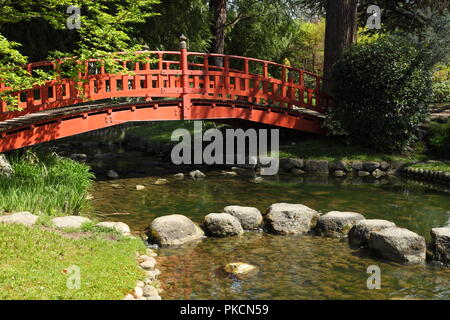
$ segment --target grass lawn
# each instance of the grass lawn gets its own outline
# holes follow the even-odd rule
[[[143,278],[142,272],[136,264],[135,252],[145,253],[145,247],[140,239],[129,239],[120,237],[116,240],[108,240],[107,237],[115,237],[115,234],[99,233],[76,233],[66,234],[48,230],[38,226],[32,228],[20,225],[0,224],[0,299],[123,299],[127,292],[134,288],[137,280]],[[74,275],[66,270],[73,265],[80,267],[81,287],[76,290],[67,288],[67,280]]]
[[[397,155],[386,154],[356,145],[344,143],[342,140],[330,137],[313,137],[315,138],[298,139],[295,143],[295,145],[284,145],[280,146],[280,150],[279,157],[284,158],[295,157],[307,159],[316,159],[333,161],[336,160],[351,160],[374,161],[404,161],[408,162],[424,160],[428,158],[423,152],[418,151],[407,154]]]

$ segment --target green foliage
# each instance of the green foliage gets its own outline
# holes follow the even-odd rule
[[[135,285],[137,279],[143,278],[143,272],[136,266],[135,252],[145,253],[145,247],[140,239],[120,238],[116,241],[107,240],[99,234],[84,235],[81,239],[76,239],[78,233],[71,238],[71,234],[62,235],[53,231],[43,230],[37,227],[32,228],[20,225],[14,225],[0,224],[0,275],[0,299],[49,300],[107,300],[114,299],[121,300]],[[80,290],[67,290],[67,282],[70,276],[75,275],[67,270],[72,265],[80,267],[81,285]]]
[[[447,81],[434,81],[433,84],[432,88],[433,92],[433,96],[432,101],[436,103],[443,103],[450,102],[450,80],[445,80]]]
[[[178,50],[179,46],[179,35],[184,34],[188,39],[188,46],[190,51],[199,52],[206,52],[209,46],[211,39],[211,35],[209,23],[209,10],[207,1],[201,0],[172,0],[168,1],[163,1],[153,7],[160,15],[156,16],[151,19],[147,19],[146,23],[135,26],[135,37],[140,40],[140,43],[144,43],[152,50]]]
[[[435,155],[446,158],[450,159],[450,124],[433,124],[430,130],[428,137],[428,144],[431,150]]]
[[[327,125],[333,133],[342,134],[348,134],[352,140],[370,147],[387,152],[396,152],[403,151],[415,141],[416,127],[425,118],[427,101],[431,92],[431,76],[429,71],[423,67],[423,62],[419,51],[401,39],[391,37],[381,39],[371,43],[358,44],[349,49],[335,66],[333,71],[334,87],[332,91],[334,98],[334,107],[329,110]]]
[[[62,158],[53,153],[38,153],[29,150],[25,151],[17,151],[9,156],[10,161],[15,173],[11,178],[0,176],[0,212],[26,211],[30,211],[36,214],[54,215],[71,214],[79,213],[81,209],[87,205],[86,196],[94,175],[89,172],[89,167],[66,158]]]
[[[435,69],[433,76],[433,96],[432,101],[436,103],[443,103],[450,102],[450,63],[446,64],[438,64]]]
[[[18,50],[19,44],[8,40],[0,34],[0,78],[10,90],[4,91],[0,98],[7,103],[10,109],[16,109],[17,98],[11,94],[15,91],[30,88],[34,85],[40,85],[46,80],[67,76],[77,82],[81,82],[84,75],[84,65],[75,63],[77,60],[84,61],[91,59],[102,59],[104,65],[117,72],[128,72],[127,68],[117,63],[117,59],[136,61],[143,61],[143,54],[137,58],[132,54],[142,48],[133,37],[133,29],[136,24],[143,23],[149,18],[157,14],[152,11],[152,6],[159,2],[155,0],[45,0],[41,1],[29,0],[17,4],[7,0],[0,10],[0,23],[7,24],[38,21],[45,21],[56,30],[63,30],[66,26],[66,8],[71,5],[79,6],[81,10],[81,28],[73,31],[77,36],[77,40],[71,51],[53,50],[48,57],[53,60],[65,57],[75,57],[61,62],[64,73],[60,74],[61,68],[48,72],[39,69],[35,69],[32,76],[22,66],[29,61]],[[119,56],[117,52],[126,52]],[[80,84],[77,89],[81,90],[82,86]]]

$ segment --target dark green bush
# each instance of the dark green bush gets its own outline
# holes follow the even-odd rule
[[[427,104],[431,91],[431,74],[421,67],[421,56],[415,48],[400,39],[391,37],[380,39],[374,42],[355,45],[349,49],[335,66],[333,72],[333,84],[332,93],[334,97],[334,107],[329,110],[329,116],[326,124],[332,133],[349,135],[353,141],[384,152],[396,152],[406,150],[416,139],[416,128],[426,115]]]
[[[434,81],[433,84],[433,102],[437,103],[441,103],[450,102],[450,80],[445,80],[447,81]]]
[[[428,137],[428,143],[429,147],[434,154],[438,156],[450,159],[450,124],[434,124],[431,128]]]

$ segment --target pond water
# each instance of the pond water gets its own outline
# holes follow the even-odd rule
[[[163,248],[159,250],[159,268],[162,273],[160,277],[164,291],[161,296],[165,299],[415,299],[450,299],[450,268],[435,266],[404,266],[375,259],[362,252],[350,248],[346,240],[303,235],[299,236],[279,236],[256,232],[246,232],[243,236],[220,239],[210,238],[178,248]],[[144,230],[155,217],[171,214],[182,214],[199,223],[207,213],[220,212],[227,205],[255,206],[264,212],[270,204],[278,202],[301,203],[322,212],[333,210],[361,212],[367,218],[378,218],[393,221],[399,226],[412,230],[429,239],[430,228],[450,226],[450,195],[412,184],[406,184],[396,180],[378,184],[355,184],[346,180],[320,179],[303,177],[295,178],[289,177],[272,179],[257,184],[235,177],[223,177],[212,171],[204,181],[195,181],[188,179],[177,181],[172,180],[166,185],[151,185],[158,178],[172,178],[164,175],[97,182],[92,189],[94,211],[99,219],[126,222],[134,230]],[[254,277],[244,280],[224,277],[216,271],[226,263],[239,261],[256,265],[260,270]],[[381,268],[382,287],[378,290],[367,290],[367,268],[374,264]],[[146,190],[138,191],[134,190],[137,184],[146,185]],[[112,213],[125,213],[118,215],[109,215]]]

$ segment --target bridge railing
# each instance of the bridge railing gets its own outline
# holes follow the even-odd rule
[[[251,103],[292,109],[303,108],[324,112],[331,102],[331,97],[322,91],[324,79],[318,75],[299,69],[268,61],[238,56],[189,52],[184,48],[179,51],[155,51],[149,52],[156,62],[139,63],[121,62],[131,70],[134,74],[109,74],[102,65],[96,66],[99,61],[93,60],[81,62],[85,64],[85,72],[79,75],[83,86],[83,91],[77,90],[77,81],[70,79],[58,79],[46,82],[44,85],[13,93],[17,96],[19,111],[8,111],[5,102],[0,103],[0,121],[29,113],[77,104],[82,102],[121,97],[143,97],[147,100],[158,98],[182,98],[185,103],[193,99],[208,99],[242,101]],[[45,68],[57,68],[57,64],[49,61],[28,64],[26,67],[31,75],[34,69]],[[0,91],[9,89],[0,83]],[[220,65],[213,62],[221,61]]]

